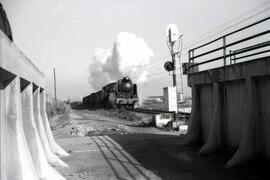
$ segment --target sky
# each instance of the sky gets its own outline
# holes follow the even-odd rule
[[[153,95],[162,95],[163,87],[172,86],[172,77],[164,70],[163,66],[164,62],[170,60],[169,52],[166,42],[166,26],[171,23],[176,24],[180,32],[183,32],[183,44],[184,48],[204,35],[216,29],[226,23],[231,22],[237,17],[244,18],[243,14],[263,8],[270,0],[135,0],[27,0],[0,0],[8,16],[12,29],[14,42],[19,49],[39,67],[46,77],[46,88],[48,93],[53,94],[53,68],[56,68],[57,82],[57,90],[58,98],[64,100],[69,98],[74,99],[79,99],[93,92],[93,89],[89,83],[89,68],[96,68],[89,65],[97,48],[108,49],[112,49],[117,36],[121,32],[126,32],[131,33],[144,40],[153,53],[150,59],[148,79],[143,83],[138,84],[139,94],[143,97]],[[186,76],[184,76],[184,95],[190,95],[190,88],[187,87]],[[183,50],[181,59],[183,63],[188,61],[186,54],[187,49]],[[179,84],[180,78],[178,75],[177,79]],[[250,22],[255,19],[260,17],[254,17]]]

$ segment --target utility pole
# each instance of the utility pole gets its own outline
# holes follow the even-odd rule
[[[171,48],[171,52],[172,60],[173,68],[172,72],[174,73],[172,74],[173,80],[173,87],[176,87],[177,86],[176,81],[176,76],[175,69],[176,71],[175,62],[175,56],[174,49],[173,49],[175,41],[172,41],[171,37],[172,33],[171,35],[171,29],[169,29],[169,41]]]
[[[55,104],[57,102],[57,98],[56,87],[56,79],[55,68],[53,69],[54,75],[54,92]]]

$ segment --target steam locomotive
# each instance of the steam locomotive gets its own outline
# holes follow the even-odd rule
[[[119,108],[123,107],[134,108],[138,101],[137,89],[137,85],[132,83],[131,79],[128,77],[123,77],[123,78],[117,81],[118,82],[111,83],[103,87],[100,91],[90,94],[90,95],[83,98],[83,105],[88,108]]]

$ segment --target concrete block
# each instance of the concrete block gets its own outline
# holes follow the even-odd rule
[[[227,66],[194,73],[188,75],[188,85],[192,87],[192,113],[189,123],[188,136],[191,142],[204,143],[199,153],[210,153],[218,150],[225,146],[235,153],[231,159],[227,162],[227,168],[244,164],[252,160],[258,155],[269,158],[270,154],[270,142],[268,137],[269,121],[269,104],[270,57],[268,56]]]
[[[7,36],[0,30],[0,67],[11,73],[23,78],[31,82],[33,82],[37,85],[41,87],[45,87],[45,79],[44,75],[26,56],[26,55],[21,52],[15,45],[15,44],[10,41],[9,40]]]
[[[34,116],[34,117],[37,127],[38,132],[42,143],[43,149],[50,164],[54,166],[68,167],[68,165],[60,159],[52,152],[50,147],[45,129],[41,118],[40,107],[40,88],[37,88],[34,93],[33,98]]]
[[[45,110],[45,93],[42,97],[40,101],[40,87],[44,87],[45,83],[44,74],[10,41],[0,29],[0,122],[1,144],[0,155],[1,153],[1,166],[0,179],[7,180],[35,180],[39,179],[46,180],[65,180],[56,170],[52,168],[49,162],[53,165],[67,167],[67,165],[53,153],[51,149],[53,149],[60,154],[65,155],[65,152],[55,143],[51,148],[48,141],[48,137],[50,134],[50,141],[54,142],[52,135],[44,129],[44,123],[48,128],[49,126]],[[33,98],[33,87],[35,83],[35,92]],[[40,102],[42,102],[42,106],[40,106]]]
[[[179,123],[177,122],[172,122],[172,128],[174,129],[178,127],[179,125]]]
[[[58,145],[54,140],[53,136],[49,123],[48,118],[46,112],[46,103],[45,90],[41,90],[43,91],[40,94],[40,98],[41,118],[44,125],[45,130],[48,140],[50,147],[53,153],[57,154],[57,155],[65,157],[70,155]]]
[[[179,133],[184,135],[187,134],[188,129],[188,125],[180,125],[179,128]]]
[[[5,102],[0,104],[4,105],[4,111],[3,119],[1,118],[2,123],[1,133],[3,130],[3,142],[1,142],[4,152],[3,158],[4,170],[4,174],[1,178],[5,178],[8,180],[34,180],[38,179],[30,153],[25,136],[22,125],[21,107],[20,90],[20,84],[19,86],[20,81],[18,77],[16,77],[3,91],[1,94],[1,101]]]
[[[53,171],[55,171],[50,165],[47,160],[46,156],[41,143],[40,137],[37,130],[36,124],[34,119],[33,108],[33,84],[31,83],[26,87],[22,93],[22,103],[23,109],[22,107],[23,126],[26,137],[30,151],[35,168],[37,174],[39,179],[54,180],[60,180],[64,179],[61,175],[56,172]]]
[[[155,125],[156,127],[161,128],[168,124],[168,122],[172,121],[172,115],[170,114],[156,114],[155,116],[154,114]]]

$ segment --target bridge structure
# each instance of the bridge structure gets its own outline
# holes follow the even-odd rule
[[[215,39],[190,50],[189,51],[189,61],[187,70],[188,78],[188,86],[192,88],[192,110],[188,133],[189,143],[197,143],[201,144],[200,154],[208,154],[213,152],[226,150],[232,154],[231,159],[227,162],[226,167],[232,167],[246,163],[257,157],[270,158],[270,59],[270,28],[269,30],[270,16],[260,20]]]
[[[59,146],[55,141],[52,134],[46,112],[45,104],[46,102],[45,78],[43,73],[24,55],[4,33],[0,29],[0,105],[1,153],[1,179],[6,180],[11,180],[15,179],[28,180],[44,179],[49,180],[60,180],[65,179],[53,168],[54,166],[67,167],[69,166],[65,163],[59,157],[64,156],[68,156],[68,153]]]

